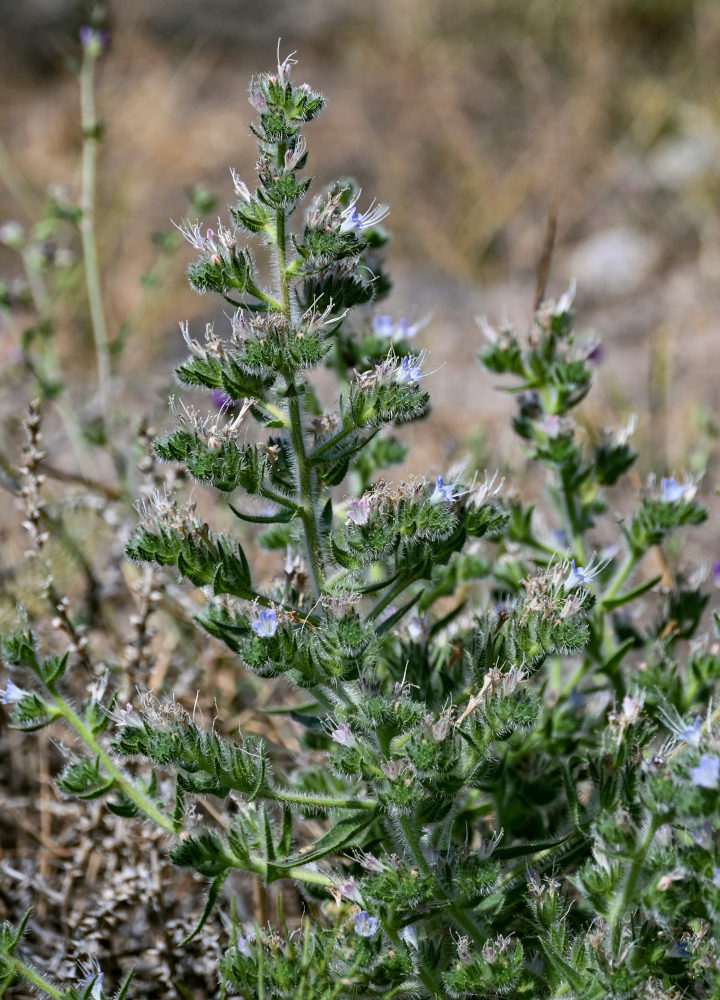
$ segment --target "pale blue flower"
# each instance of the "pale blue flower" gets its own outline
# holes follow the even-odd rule
[[[445,484],[442,475],[437,475],[435,482],[435,486],[433,492],[429,498],[429,502],[435,504],[442,502],[453,502],[460,498],[461,493],[455,493],[457,483],[449,484]]]
[[[4,691],[0,695],[0,704],[16,704],[22,700],[28,693],[18,687],[9,679],[6,682]]]
[[[428,319],[422,319],[410,325],[406,316],[402,316],[396,323],[390,315],[377,315],[373,319],[373,332],[377,337],[395,342],[407,341],[415,337],[419,330],[426,325]]]
[[[566,592],[572,590],[582,585],[587,586],[595,579],[604,568],[605,563],[596,563],[594,555],[586,567],[577,566],[574,559],[571,560],[569,573],[564,582],[564,588]]]
[[[676,502],[682,499],[685,495],[685,491],[686,487],[676,481],[675,477],[661,478],[661,487],[662,499],[668,502]]]
[[[720,776],[720,760],[718,757],[702,754],[699,765],[690,769],[690,775],[694,785],[705,788],[714,789],[718,788],[718,780]]]
[[[678,739],[696,748],[700,745],[701,735],[702,720],[700,716],[696,716],[691,726],[687,726],[676,734]]]
[[[400,385],[417,383],[423,376],[421,366],[421,359],[404,356],[400,360],[400,365],[395,375],[395,382]]]
[[[713,871],[712,880],[714,886],[720,888],[720,867],[714,867]]]
[[[91,993],[89,994],[90,1000],[102,1000],[102,990],[104,975],[100,970],[97,960],[93,957],[91,958],[88,966],[80,966],[83,977],[78,983],[77,988],[81,995],[92,985]]]
[[[244,957],[250,957],[253,953],[252,943],[249,935],[239,935],[236,942],[237,951]]]
[[[365,213],[360,213],[354,202],[340,214],[340,233],[353,232],[359,233],[366,229],[374,227],[386,217],[389,211],[389,207],[382,204],[377,204],[373,202]]]
[[[256,618],[251,624],[253,631],[260,637],[273,637],[278,627],[277,615],[275,609],[261,609],[258,613]]]
[[[368,912],[363,910],[354,916],[354,928],[356,933],[362,937],[371,937],[376,934],[378,927],[378,922],[377,918],[368,914]]]

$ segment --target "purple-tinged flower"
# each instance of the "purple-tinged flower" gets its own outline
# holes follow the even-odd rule
[[[19,703],[28,693],[14,684],[10,679],[7,679],[4,691],[0,695],[0,704],[6,705]]]
[[[364,869],[375,874],[385,871],[387,866],[373,855],[372,853],[367,852],[358,854],[357,859],[358,861]]]
[[[217,252],[217,246],[214,241],[214,233],[212,229],[208,228],[204,236],[201,231],[199,222],[191,223],[190,220],[184,220],[180,226],[171,219],[173,225],[193,248],[205,252]]]
[[[86,25],[79,28],[79,36],[82,47],[89,55],[96,57],[100,55],[109,45],[110,37],[108,33]]]
[[[586,358],[587,361],[593,364],[598,364],[602,362],[605,352],[603,344],[598,341],[588,352]]]
[[[234,168],[230,168],[231,175],[235,192],[244,203],[249,204],[251,200],[251,195],[247,184],[241,180],[238,174]]]
[[[368,914],[368,912],[363,910],[354,916],[354,928],[356,933],[362,937],[373,937],[377,932],[378,926],[378,922],[377,918]]]
[[[340,233],[352,232],[359,233],[377,225],[389,214],[389,206],[381,204],[377,204],[373,201],[367,211],[363,214],[358,211],[354,202],[340,214]]]
[[[538,425],[539,427],[549,438],[554,439],[560,434],[562,427],[560,417],[553,414],[546,414]]]
[[[691,726],[688,726],[676,733],[678,739],[697,749],[700,743],[701,735],[702,720],[700,716],[696,716]]]
[[[364,496],[359,499],[353,499],[350,504],[347,514],[347,521],[352,524],[360,526],[368,523],[370,511],[368,501]]]
[[[336,888],[341,895],[346,898],[351,900],[356,903],[360,904],[362,900],[361,896],[356,884],[354,877],[352,875],[346,882],[338,884]]]
[[[587,566],[588,567],[576,566],[575,559],[571,559],[569,572],[564,582],[564,590],[569,591],[575,589],[581,585],[586,586],[590,584],[599,574],[603,570],[605,563],[595,563],[595,556],[593,556]]]
[[[222,410],[235,404],[236,401],[231,398],[228,394],[221,389],[215,389],[211,390],[211,397],[213,402],[218,409]]]
[[[713,582],[715,586],[720,586],[720,561],[716,561],[713,565],[712,570],[712,574]]]
[[[356,741],[348,723],[340,723],[335,729],[330,732],[330,738],[339,745],[347,747],[352,747]]]
[[[495,832],[491,838],[482,838],[477,853],[482,860],[487,860],[492,856],[496,848],[503,836],[503,828]]]
[[[261,609],[258,613],[256,618],[251,624],[253,631],[260,637],[273,637],[278,627],[277,615],[275,609]]]
[[[285,169],[289,171],[293,171],[306,153],[307,146],[305,140],[300,136],[296,141],[294,148],[290,148],[285,152],[284,161]]]
[[[293,57],[296,55],[296,51],[291,52],[283,61],[280,57],[280,45],[281,39],[279,39],[277,49],[278,82],[280,86],[284,88],[290,81],[290,74],[293,66],[297,65],[297,60]]]
[[[458,483],[449,484],[445,484],[442,475],[437,475],[435,482],[435,486],[433,492],[429,498],[429,502],[433,504],[444,502],[454,502],[460,498],[463,494],[454,492]]]
[[[689,771],[693,784],[699,787],[714,789],[718,788],[718,780],[720,776],[720,760],[718,757],[702,754],[700,760],[699,765],[693,768]]]

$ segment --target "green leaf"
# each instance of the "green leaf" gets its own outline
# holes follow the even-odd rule
[[[643,583],[628,593],[604,600],[601,605],[607,610],[612,610],[632,601],[643,595],[657,585],[662,579],[662,573]]]
[[[227,869],[213,878],[208,893],[208,898],[205,907],[199,920],[195,927],[188,936],[180,942],[181,946],[188,944],[200,931],[206,922],[210,915],[223,885],[229,873],[229,869]]]
[[[375,820],[378,814],[378,810],[364,810],[346,815],[332,826],[330,830],[317,841],[310,850],[303,851],[302,855],[273,862],[273,867],[279,869],[287,869],[319,860],[331,854],[335,854],[357,842],[362,834]]]

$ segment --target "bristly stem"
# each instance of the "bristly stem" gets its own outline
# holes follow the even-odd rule
[[[306,552],[315,598],[319,598],[323,590],[323,576],[320,563],[321,539],[315,513],[314,471],[309,464],[305,446],[302,410],[299,397],[299,388],[291,377],[286,379],[287,383],[288,412],[291,439],[295,460],[298,497],[302,510],[300,516],[303,524],[306,546]],[[282,312],[289,325],[292,319],[290,295],[290,280],[287,274],[286,251],[286,217],[284,208],[278,208],[276,215],[276,255],[277,277]],[[278,168],[284,169],[285,146],[281,143],[278,147]]]
[[[67,995],[66,991],[57,988],[45,978],[37,973],[34,969],[13,955],[9,959],[14,965],[14,971],[34,987],[53,999],[54,1000],[63,1000]],[[2,985],[0,985],[0,996],[4,991]]]
[[[135,783],[122,772],[99,743],[92,732],[83,721],[57,693],[52,687],[47,687],[60,714],[99,760],[109,776],[113,778],[118,789],[130,799],[137,808],[156,824],[171,834],[179,833],[177,826],[169,817],[159,810],[151,798],[137,787]]]
[[[99,139],[94,90],[94,69],[97,56],[92,47],[88,45],[84,52],[80,72],[81,110],[81,121],[83,136],[81,173],[81,190],[79,203],[82,213],[79,225],[81,238],[89,309],[96,356],[98,387],[107,441],[111,441],[111,422],[112,406],[110,362],[106,321],[104,312],[95,228],[95,205],[98,143]]]

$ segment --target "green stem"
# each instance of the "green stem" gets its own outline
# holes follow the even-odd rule
[[[345,799],[324,795],[315,795],[307,793],[295,793],[282,789],[275,788],[261,797],[285,803],[292,803],[304,806],[326,809],[335,809],[339,808],[346,809],[371,810],[377,809],[378,802],[367,799]]]
[[[306,551],[315,598],[319,598],[323,588],[323,580],[320,564],[321,541],[315,513],[315,495],[312,471],[305,448],[303,422],[297,387],[291,377],[287,377],[288,414],[291,440],[294,453],[298,497],[302,509],[300,515],[304,528]],[[286,246],[286,226],[285,209],[279,208],[276,215],[276,254],[277,276],[280,298],[280,310],[290,323],[292,318],[290,295],[290,280],[287,273]],[[278,167],[283,170],[284,164],[285,146],[281,143],[278,147]]]
[[[396,584],[393,588],[389,590],[371,610],[367,616],[367,621],[375,620],[378,616],[390,603],[413,583],[419,578],[416,572],[407,576],[403,576]]]
[[[66,995],[66,991],[58,989],[47,980],[15,956],[11,956],[11,960],[14,964],[14,971],[21,976],[34,987],[40,990],[55,1000],[62,1000]]]
[[[658,827],[663,824],[661,818],[652,815],[649,825],[626,877],[621,893],[614,898],[611,906],[609,920],[611,931],[611,944],[614,955],[618,956],[622,929],[623,918],[631,902],[634,890],[641,873],[646,856]]]
[[[254,282],[248,279],[246,286],[246,290],[251,294],[267,305],[272,311],[285,313],[284,305],[276,299],[264,292],[256,286]]]
[[[81,108],[81,120],[83,135],[80,206],[82,213],[79,225],[81,236],[88,300],[97,364],[98,387],[107,439],[111,440],[111,399],[110,366],[107,332],[101,289],[101,280],[95,230],[95,204],[98,138],[94,91],[94,70],[96,57],[89,48],[85,49],[80,74]]]
[[[463,930],[478,944],[482,945],[486,941],[487,936],[468,913],[456,905],[452,898],[442,884],[435,879],[436,886],[447,902],[447,912],[454,923]],[[423,856],[419,843],[411,826],[406,817],[398,815],[397,822],[403,832],[407,845],[411,852],[418,868],[425,874],[435,878],[434,873]]]
[[[259,400],[259,406],[268,411],[276,420],[281,422],[284,427],[288,427],[288,419],[286,414],[278,407],[264,400]]]
[[[637,555],[631,548],[624,562],[618,569],[607,590],[602,596],[599,603],[602,605],[616,596],[621,586],[636,564],[637,560]]]
[[[302,417],[299,400],[296,391],[292,391],[289,401],[290,434],[294,453],[299,497],[302,507],[301,518],[305,532],[306,552],[316,599],[321,595],[323,587],[323,582],[319,559],[321,549],[320,534],[316,520],[314,507],[315,503],[311,468],[308,462],[305,449]],[[288,388],[296,389],[292,385]]]
[[[48,688],[60,714],[101,762],[106,771],[114,780],[116,786],[150,819],[169,833],[176,834],[179,828],[169,817],[159,810],[151,798],[137,787],[118,767],[99,743],[92,732],[79,716],[72,710],[53,688]]]
[[[574,556],[578,563],[583,566],[586,564],[586,558],[582,535],[579,524],[575,493],[568,481],[564,471],[560,471],[560,484],[567,522],[573,544]]]

